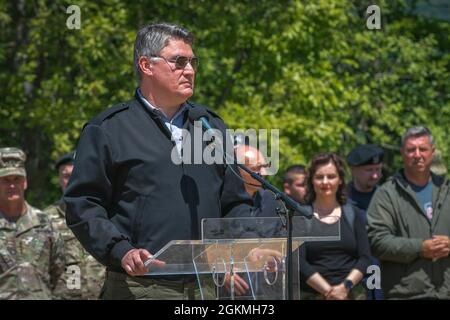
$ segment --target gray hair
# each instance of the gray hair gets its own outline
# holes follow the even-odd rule
[[[169,41],[174,39],[183,41],[192,46],[194,41],[194,37],[192,33],[181,27],[173,24],[161,23],[156,24],[152,24],[141,27],[137,34],[134,46],[134,66],[136,74],[140,81],[141,75],[141,71],[139,65],[139,58],[143,56],[148,57],[157,56],[163,48],[167,46]]]
[[[402,148],[405,144],[406,140],[412,137],[420,137],[427,136],[429,139],[430,144],[432,145],[434,144],[433,137],[430,130],[427,127],[423,126],[415,126],[406,130],[401,139],[401,142]]]

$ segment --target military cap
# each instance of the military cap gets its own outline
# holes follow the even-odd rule
[[[4,148],[0,148],[0,177],[8,176],[13,175],[17,175],[26,177],[25,163],[26,159],[26,155],[21,149],[13,147],[8,147]]]
[[[56,161],[55,165],[55,169],[58,169],[61,165],[73,163],[74,161],[75,156],[75,152],[70,152],[63,155]]]
[[[377,164],[381,163],[383,159],[384,153],[382,149],[376,145],[372,144],[363,144],[365,145],[360,145],[355,148],[348,154],[347,159],[347,163],[351,166],[360,166],[364,165]]]

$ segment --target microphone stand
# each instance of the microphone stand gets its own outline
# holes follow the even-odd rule
[[[234,156],[232,157],[232,161],[228,163],[229,155],[223,151],[222,156],[226,164],[233,163],[246,172],[254,179],[261,183],[262,187],[271,191],[275,194],[276,198],[282,201],[285,206],[285,211],[287,230],[287,266],[288,282],[287,297],[289,301],[293,299],[293,281],[292,271],[293,267],[292,260],[292,217],[295,211],[296,213],[307,218],[312,218],[312,213],[303,208],[302,206],[287,195],[279,190],[259,175],[255,173],[243,165],[236,162]],[[209,123],[206,112],[196,112],[199,114],[192,115],[192,121],[200,121],[204,130],[209,130],[213,129]]]
[[[287,299],[292,301],[293,297],[293,279],[292,242],[292,218],[295,212],[309,219],[313,216],[310,212],[305,210],[302,206],[287,195],[279,190],[259,175],[260,174],[255,173],[242,164],[236,163],[237,166],[249,174],[256,180],[261,183],[262,187],[271,191],[275,194],[276,198],[282,201],[285,205],[285,211],[287,231],[287,278],[288,282],[287,291]]]

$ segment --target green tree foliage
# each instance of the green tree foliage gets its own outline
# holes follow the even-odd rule
[[[151,22],[162,21],[178,23],[193,31],[197,38],[195,49],[201,60],[193,100],[215,109],[232,128],[280,129],[280,168],[298,162],[307,163],[309,158],[318,151],[333,150],[344,156],[356,143],[380,143],[388,152],[387,172],[391,174],[400,164],[398,157],[399,138],[407,126],[427,124],[434,133],[444,163],[450,164],[450,146],[445,142],[449,134],[450,106],[449,102],[450,28],[448,21],[421,16],[415,9],[416,1],[396,0],[378,1],[382,17],[382,30],[367,30],[366,25],[366,10],[372,1],[358,0],[268,0],[124,1],[114,0],[96,1],[80,0],[75,3],[81,8],[81,30],[71,30],[66,27],[68,1],[22,0],[12,1],[0,0],[0,146],[21,146],[29,155],[30,202],[41,207],[56,199],[59,193],[53,163],[59,155],[75,148],[82,125],[100,111],[118,102],[129,99],[136,85],[132,63],[134,37],[139,26]]]

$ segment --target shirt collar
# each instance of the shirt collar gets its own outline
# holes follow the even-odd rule
[[[151,110],[155,111],[158,113],[162,114],[166,120],[166,121],[170,122],[177,118],[180,114],[183,114],[185,110],[187,110],[189,106],[187,103],[183,103],[180,107],[179,109],[174,115],[170,121],[169,119],[162,109],[156,107],[151,104],[142,94],[140,88],[137,88],[136,92],[139,97],[146,107],[147,107]]]

